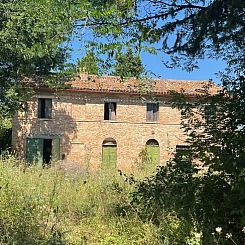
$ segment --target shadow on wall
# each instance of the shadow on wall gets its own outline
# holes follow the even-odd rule
[[[77,134],[77,126],[75,121],[73,120],[71,112],[72,112],[71,107],[72,106],[67,103],[59,101],[59,97],[53,96],[56,98],[52,100],[50,109],[50,99],[34,99],[29,103],[27,108],[23,111],[19,117],[16,116],[14,120],[16,120],[14,124],[17,125],[17,131],[15,130],[13,137],[17,138],[15,149],[16,153],[22,157],[26,156],[27,151],[26,148],[28,139],[42,139],[44,147],[48,148],[50,141],[56,139],[57,142],[56,147],[59,148],[59,155],[64,157],[71,152],[71,141],[76,138]]]

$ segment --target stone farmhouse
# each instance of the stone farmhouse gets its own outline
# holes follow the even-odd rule
[[[180,126],[180,111],[171,107],[171,91],[182,92],[191,100],[195,100],[196,96],[208,91],[217,91],[217,86],[210,81],[189,81],[161,80],[141,81],[133,79],[123,81],[118,77],[106,76],[79,75],[69,83],[67,88],[61,89],[53,89],[42,87],[36,90],[35,96],[28,102],[25,110],[17,113],[13,120],[12,144],[14,152],[31,163],[43,164],[53,162],[60,159],[64,159],[78,165],[95,169],[102,168],[115,168],[122,169],[131,168],[145,153],[150,163],[155,164],[162,164],[167,160],[179,149],[185,146],[185,136]]]

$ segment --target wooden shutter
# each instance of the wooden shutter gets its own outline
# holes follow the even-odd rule
[[[151,163],[156,165],[159,164],[160,156],[159,146],[155,145],[148,145],[147,148],[147,154],[149,158]]]
[[[115,146],[103,146],[102,151],[102,168],[105,169],[114,169],[116,167],[117,155],[117,147]]]
[[[113,169],[114,168],[116,167],[117,155],[117,150],[116,146],[111,146],[110,149],[110,165]]]
[[[39,165],[42,165],[43,163],[43,139],[35,138],[27,138],[26,143],[26,157],[27,161],[31,164],[35,163]]]
[[[102,151],[102,168],[104,169],[108,167],[110,160],[109,156],[110,152],[109,152],[110,150],[108,146],[103,146]]]
[[[153,103],[147,103],[147,110],[146,117],[146,121],[151,122],[149,121],[153,121]]]
[[[60,139],[58,138],[56,138],[52,140],[52,161],[55,161],[53,162],[60,160]]]
[[[159,104],[157,103],[152,104],[153,106],[153,121],[156,122],[158,121],[159,108]]]
[[[45,118],[52,118],[52,99],[45,99]]]
[[[104,120],[109,120],[109,103],[105,102],[104,105]]]
[[[109,104],[109,108],[110,114],[109,112],[110,116],[110,120],[116,120],[116,103],[114,102],[110,103]]]

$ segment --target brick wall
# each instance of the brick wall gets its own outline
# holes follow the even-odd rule
[[[21,157],[25,158],[25,151],[26,137],[56,137],[60,137],[61,141],[61,154],[65,154],[67,160],[71,160],[83,166],[88,165],[93,168],[97,168],[101,165],[102,155],[102,143],[107,138],[114,138],[117,143],[117,167],[123,169],[130,168],[144,148],[148,139],[155,139],[159,142],[160,150],[160,160],[162,164],[168,159],[175,148],[176,144],[183,144],[184,136],[180,126],[180,112],[176,109],[172,109],[166,98],[159,98],[159,117],[157,122],[146,122],[146,101],[151,101],[149,98],[145,100],[137,96],[116,95],[99,93],[95,94],[59,92],[54,94],[46,93],[37,95],[33,100],[28,103],[28,111],[17,113],[13,120],[13,133],[12,140],[13,148]],[[52,98],[53,109],[52,110],[52,119],[37,119],[37,97],[46,98]],[[117,117],[115,121],[104,121],[104,101],[111,101],[117,103]]]

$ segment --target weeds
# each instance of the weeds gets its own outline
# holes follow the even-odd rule
[[[142,222],[135,211],[131,209],[130,198],[130,194],[134,187],[134,183],[128,183],[124,176],[120,176],[119,172],[112,173],[98,172],[96,173],[78,176],[72,174],[68,175],[54,168],[45,169],[38,167],[23,168],[15,158],[10,157],[0,158],[0,244],[21,244],[25,245],[38,244],[116,244],[120,245],[133,244],[158,244],[158,236],[156,228],[153,224]]]

